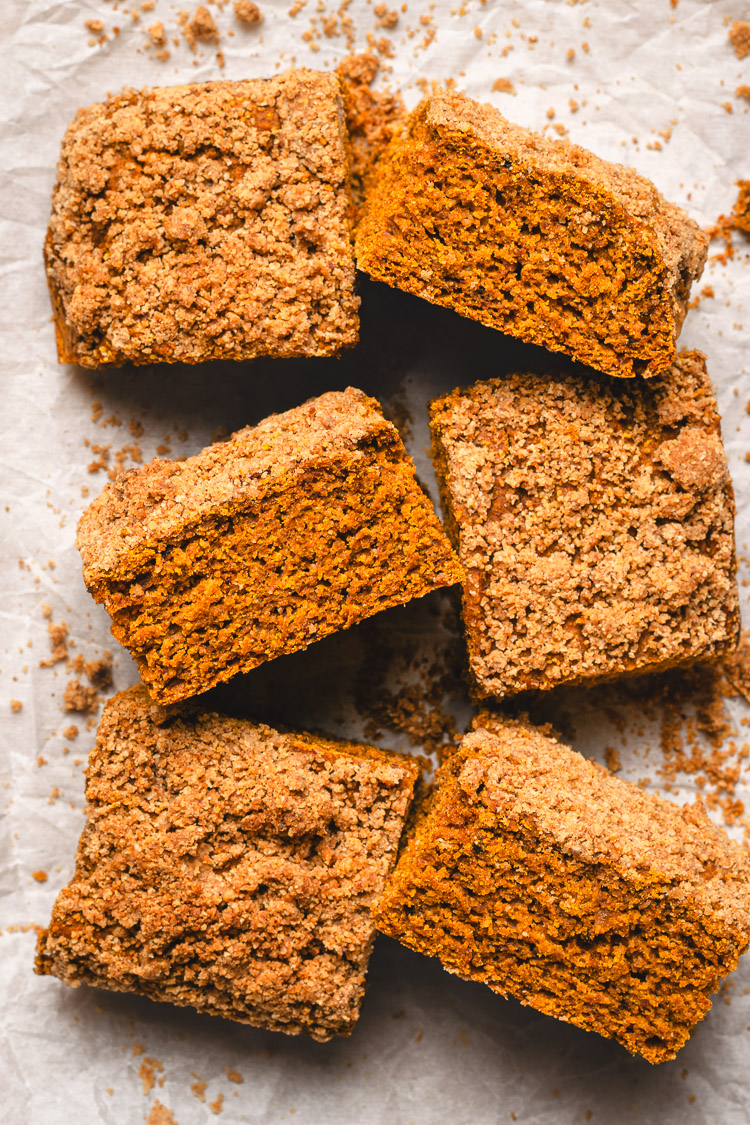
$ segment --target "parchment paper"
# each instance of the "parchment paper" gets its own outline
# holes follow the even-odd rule
[[[363,285],[363,343],[343,360],[124,370],[99,376],[57,365],[41,253],[60,139],[75,110],[121,87],[267,75],[292,64],[333,66],[349,51],[345,35],[327,37],[321,23],[337,10],[311,1],[293,18],[286,3],[259,0],[266,19],[259,29],[242,29],[228,8],[213,7],[226,65],[220,70],[213,45],[174,47],[178,8],[160,0],[135,23],[127,9],[98,0],[2,0],[0,167],[2,387],[0,422],[2,644],[0,706],[2,770],[0,1120],[11,1124],[160,1121],[157,1101],[182,1125],[211,1121],[318,1125],[524,1122],[743,1123],[750,1119],[750,961],[746,959],[676,1062],[653,1068],[613,1045],[450,976],[435,963],[379,938],[361,1021],[351,1039],[323,1045],[258,1031],[145,1000],[80,988],[32,975],[34,925],[47,923],[55,895],[69,877],[83,820],[83,767],[95,734],[84,719],[60,712],[67,666],[39,667],[50,651],[42,603],[69,626],[70,656],[115,651],[115,689],[136,681],[133,664],[110,638],[107,617],[84,590],[74,539],[77,516],[107,478],[87,468],[102,455],[91,446],[111,443],[110,455],[137,440],[145,460],[168,444],[173,457],[197,452],[221,426],[229,431],[349,382],[413,414],[409,446],[433,490],[424,403],[437,392],[493,374],[525,353],[502,336],[380,286]],[[469,95],[494,102],[510,119],[537,128],[559,124],[601,156],[633,165],[705,226],[732,208],[737,177],[750,178],[749,102],[733,95],[738,83],[750,84],[750,57],[739,63],[727,40],[727,21],[750,16],[739,0],[635,0],[625,3],[408,1],[393,29],[377,27],[376,5],[354,2],[341,14],[353,22],[355,50],[367,48],[367,34],[392,42],[389,79],[415,104],[419,80],[454,79]],[[750,419],[746,411],[750,282],[749,244],[736,237],[737,255],[726,265],[711,263],[700,285],[714,288],[689,315],[680,343],[704,350],[717,388],[738,502],[738,547],[747,543]],[[364,728],[351,696],[366,655],[356,629],[233,685],[234,704],[255,713],[358,737]],[[448,603],[440,595],[385,616],[382,629],[429,654],[445,641]],[[619,743],[624,776],[656,783],[655,731],[646,725],[642,736]],[[574,746],[599,758],[613,734],[606,717],[590,707],[580,714]],[[145,47],[147,27],[158,19],[169,33],[171,58],[160,64]],[[101,19],[108,41],[90,46],[86,19]],[[740,734],[750,709],[737,700],[732,712]],[[383,730],[382,744],[408,749],[406,738]],[[498,77],[511,79],[516,95],[491,90]],[[689,778],[672,799],[693,799]],[[462,723],[468,709],[460,698],[450,703]],[[74,741],[62,733],[73,721],[81,728]],[[316,17],[319,38],[302,39]],[[144,429],[136,438],[128,429],[131,418]]]

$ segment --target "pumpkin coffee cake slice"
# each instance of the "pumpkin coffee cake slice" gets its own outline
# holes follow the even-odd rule
[[[273,415],[184,461],[155,460],[110,482],[81,518],[77,540],[88,590],[111,613],[113,636],[130,650],[153,697],[161,703],[177,702],[282,654],[293,652],[375,613],[461,580],[462,572],[428,496],[422,491],[395,427],[384,418],[377,403],[358,390],[326,393],[281,415]]]
[[[332,355],[358,342],[358,315],[343,104],[337,76],[301,69],[265,80],[225,81],[126,91],[79,111],[63,139],[45,251],[48,281],[54,309],[59,361],[90,367],[148,363]]]
[[[707,253],[708,237],[680,208],[666,201],[651,182],[629,169],[603,161],[580,147],[549,139],[506,121],[496,109],[451,91],[441,91],[420,103],[378,162],[368,182],[365,206],[355,239],[358,267],[370,276],[518,338],[566,354],[598,370],[620,377],[657,375],[673,362],[692,282],[700,277]]]
[[[413,949],[439,958],[446,969],[579,1027],[612,1038],[653,1063],[673,1058],[711,1006],[710,998],[750,942],[750,858],[709,820],[700,804],[681,808],[618,778],[558,742],[547,728],[535,728],[527,722],[482,715],[440,772],[437,792],[400,858],[377,908],[377,928]]]
[[[80,841],[74,877],[58,896],[49,926],[38,938],[37,970],[77,987],[80,983],[143,995],[289,1034],[305,1032],[320,1040],[350,1033],[358,1017],[375,930],[372,909],[393,863],[420,767],[408,756],[306,734],[281,733],[266,726],[206,712],[163,718],[141,686],[119,694],[106,705],[87,772],[88,820]]]
[[[599,681],[720,656],[737,645],[740,605],[735,577],[734,504],[715,398],[701,353],[684,351],[670,371],[647,382],[616,380],[579,370],[518,373],[484,381],[441,397],[430,405],[435,458],[448,529],[465,570],[463,612],[471,673],[478,696],[506,696],[527,689],[549,689],[564,683]]]

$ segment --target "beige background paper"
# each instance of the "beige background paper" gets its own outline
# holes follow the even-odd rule
[[[32,974],[34,924],[46,924],[56,893],[69,877],[83,818],[83,768],[94,734],[82,719],[59,710],[70,674],[64,663],[40,668],[50,651],[42,604],[69,627],[70,656],[115,651],[115,688],[134,682],[133,664],[109,637],[107,617],[84,590],[73,535],[82,506],[105,484],[106,472],[88,472],[104,444],[129,467],[135,441],[146,460],[168,445],[173,457],[196,453],[221,426],[228,432],[321,392],[354,383],[412,418],[409,447],[432,487],[424,403],[435,394],[523,361],[524,349],[488,330],[379,286],[363,284],[363,343],[344,359],[125,370],[97,375],[57,365],[41,253],[61,135],[76,109],[124,86],[268,75],[289,65],[334,66],[348,51],[347,28],[355,49],[366,49],[369,32],[410,105],[419,98],[418,79],[448,79],[525,126],[563,126],[573,139],[607,158],[633,165],[706,227],[732,208],[737,177],[750,178],[750,102],[734,95],[738,84],[750,85],[750,56],[739,62],[729,45],[727,22],[750,14],[740,0],[620,0],[616,2],[407,0],[393,28],[379,26],[376,3],[310,1],[292,18],[291,1],[259,0],[266,19],[259,29],[243,29],[228,6],[211,8],[222,35],[223,71],[212,45],[176,46],[178,6],[159,0],[135,22],[128,5],[98,0],[3,0],[0,117],[0,521],[0,725],[0,893],[0,1121],[15,1125],[130,1125],[154,1117],[157,1100],[183,1125],[202,1122],[393,1125],[585,1122],[742,1125],[750,1116],[750,962],[747,958],[677,1061],[655,1068],[600,1040],[459,980],[386,939],[377,941],[361,1022],[350,1040],[323,1045],[266,1033],[127,996],[67,987]],[[451,635],[451,602],[441,595],[386,615],[375,631],[354,630],[234,683],[227,700],[250,713],[360,737],[365,725],[355,700],[372,671],[372,639],[411,658],[384,669],[396,689],[415,673],[414,658],[439,655]],[[750,243],[735,235],[736,256],[727,264],[712,262],[696,291],[710,285],[715,292],[689,314],[681,343],[704,350],[717,389],[738,501],[738,547],[743,555],[748,542]],[[658,786],[658,732],[649,723],[619,746],[624,776]],[[616,736],[606,716],[582,698],[574,723],[576,748],[595,756]],[[170,59],[159,63],[145,29],[160,19],[169,35]],[[730,705],[741,743],[750,709],[738,700]],[[92,46],[84,20],[101,19],[107,40]],[[407,750],[408,739],[383,727],[380,742]],[[683,778],[673,800],[693,799],[695,779]],[[469,712],[460,698],[446,702],[463,724]],[[516,95],[491,89],[499,77],[511,80]],[[74,741],[63,734],[72,721],[82,729]]]

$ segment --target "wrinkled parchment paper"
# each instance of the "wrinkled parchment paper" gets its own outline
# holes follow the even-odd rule
[[[32,974],[34,924],[46,924],[56,892],[69,878],[83,818],[83,768],[95,734],[83,718],[60,711],[69,672],[64,663],[39,667],[50,656],[44,605],[69,626],[69,652],[91,660],[107,649],[115,652],[115,689],[135,682],[134,666],[108,635],[108,618],[84,590],[74,538],[78,514],[107,478],[87,466],[137,441],[146,460],[169,447],[172,456],[192,455],[212,438],[332,388],[354,383],[412,418],[409,446],[434,494],[424,403],[436,393],[492,374],[524,350],[497,334],[383,287],[364,284],[362,345],[342,360],[131,369],[97,376],[57,364],[41,255],[60,139],[75,110],[123,86],[269,75],[292,64],[333,67],[348,51],[328,3],[309,0],[293,18],[290,1],[260,0],[265,22],[254,30],[235,23],[231,7],[213,7],[226,66],[220,71],[214,45],[175,46],[179,8],[162,0],[136,14],[101,0],[4,0],[2,7],[0,358],[2,649],[0,680],[2,851],[0,1121],[11,1123],[117,1123],[173,1121],[366,1125],[448,1122],[457,1125],[497,1122],[745,1123],[750,1115],[750,958],[675,1062],[653,1068],[613,1045],[450,976],[436,964],[381,938],[376,945],[361,1022],[350,1039],[323,1045],[255,1030],[137,998],[64,985]],[[738,62],[728,42],[728,22],[750,15],[739,0],[634,0],[609,3],[408,0],[391,29],[377,25],[387,7],[354,1],[340,15],[351,21],[354,49],[367,49],[367,35],[393,45],[385,80],[401,87],[410,106],[420,97],[417,80],[455,78],[459,87],[526,126],[568,129],[571,138],[607,158],[633,165],[705,226],[732,209],[737,177],[750,178],[750,103],[733,92],[750,81],[750,57]],[[694,294],[709,284],[715,292],[690,313],[680,343],[705,350],[716,386],[738,501],[738,548],[746,551],[748,519],[750,244],[737,237],[734,260],[710,264]],[[365,728],[351,699],[366,656],[361,634],[354,630],[234,683],[233,703],[253,714],[358,737]],[[652,728],[623,742],[596,707],[584,706],[575,724],[575,747],[596,757],[616,738],[625,777],[655,779],[658,737]],[[450,624],[449,603],[440,594],[383,617],[383,633],[428,655],[440,650]],[[169,36],[170,59],[159,63],[145,30],[159,19]],[[741,737],[750,709],[739,700],[730,706]],[[405,737],[383,730],[382,744],[408,749]],[[106,41],[84,27],[85,20],[102,20]],[[449,703],[461,724],[469,714],[460,698]],[[491,89],[499,77],[510,79],[516,94]],[[694,799],[689,778],[672,799]],[[81,728],[75,740],[63,734],[72,722]]]

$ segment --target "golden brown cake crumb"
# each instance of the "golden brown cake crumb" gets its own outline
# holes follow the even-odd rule
[[[147,1120],[147,1125],[178,1125],[171,1110],[156,1098],[149,1112]]]
[[[89,367],[139,363],[335,354],[358,341],[358,321],[342,104],[337,76],[299,69],[269,80],[208,83],[125,92],[79,112],[64,138],[46,246],[47,273],[54,306],[59,360]]]
[[[235,18],[241,23],[252,26],[257,25],[262,22],[263,16],[257,4],[249,0],[234,0],[233,6]]]
[[[750,180],[740,180],[736,182],[739,190],[737,199],[734,205],[732,218],[734,228],[743,232],[746,237],[750,237]]]
[[[700,804],[681,808],[621,780],[559,743],[548,730],[525,722],[483,715],[439,772],[437,793],[403,852],[375,913],[379,929],[419,952],[439,957],[446,969],[577,1026],[610,1037],[654,1063],[673,1058],[711,1006],[710,997],[750,942],[750,859],[709,820]]]
[[[51,620],[48,625],[48,631],[51,654],[49,658],[38,661],[40,667],[50,667],[63,660],[67,659],[69,655],[67,645],[68,627],[66,622],[53,623]]]
[[[65,689],[62,709],[67,712],[76,712],[89,713],[95,710],[98,704],[98,698],[95,688],[83,684],[75,679],[68,682]]]
[[[743,20],[733,22],[730,28],[729,33],[729,38],[732,46],[738,59],[742,59],[750,53],[750,22]]]
[[[733,520],[734,504],[714,394],[700,352],[682,352],[672,370],[647,382],[628,383],[580,371],[507,375],[444,396],[430,404],[434,451],[449,532],[466,573],[463,602],[470,665],[478,695],[506,696],[528,688],[547,689],[565,682],[590,682],[722,655],[736,645],[739,623]]]
[[[324,395],[245,430],[183,462],[157,460],[110,483],[82,516],[77,541],[83,559],[85,583],[113,618],[112,634],[134,655],[143,680],[158,703],[169,703],[186,698],[278,655],[291,652],[388,607],[403,604],[438,587],[461,581],[462,573],[428,497],[422,491],[395,427],[384,418],[376,402],[355,389]]]
[[[140,686],[117,695],[106,706],[87,771],[88,820],[79,845],[75,875],[57,898],[49,928],[39,936],[36,968],[75,986],[81,983],[140,994],[291,1034],[306,1031],[319,1041],[350,1032],[358,1017],[374,933],[372,909],[395,857],[419,768],[413,759],[390,752],[305,734],[280,733],[265,726],[204,712],[154,724],[148,692]]]
[[[12,699],[10,701],[10,708],[13,713],[19,713],[23,709],[23,705],[22,700]]]
[[[665,200],[650,182],[629,169],[605,162],[581,148],[543,137],[506,121],[496,109],[447,90],[423,100],[376,166],[356,235],[357,267],[376,278],[528,342],[568,354],[591,367],[619,377],[652,376],[664,371],[675,359],[675,343],[685,315],[691,283],[701,275],[707,252],[707,236],[682,210]]]
[[[183,33],[190,48],[194,51],[198,41],[209,42],[218,45],[219,39],[219,33],[218,28],[210,12],[205,6],[201,5],[197,9],[191,19],[185,24]]]

